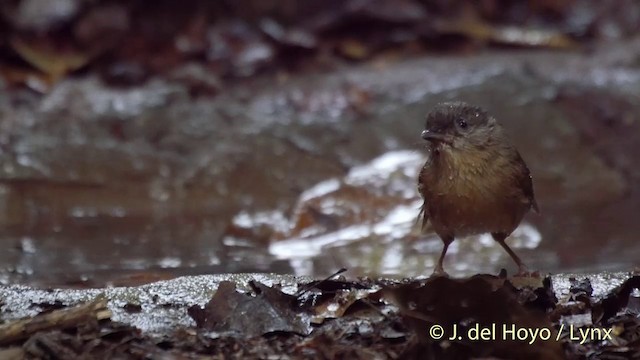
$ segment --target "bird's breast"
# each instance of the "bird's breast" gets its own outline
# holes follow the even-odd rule
[[[508,163],[497,157],[492,158],[486,154],[463,154],[464,156],[442,153],[439,159],[434,159],[424,173],[421,181],[425,184],[423,193],[426,203],[426,209],[436,232],[454,235],[463,235],[488,232],[512,232],[518,224],[527,210],[526,204],[522,202],[521,190],[514,180],[513,170]]]

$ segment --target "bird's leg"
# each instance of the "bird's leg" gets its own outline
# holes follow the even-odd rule
[[[494,240],[498,242],[516,263],[518,267],[518,271],[516,276],[526,276],[530,274],[527,267],[509,246],[504,242],[508,234],[500,233],[492,233]]]
[[[451,236],[447,235],[448,236],[441,236],[444,246],[435,268],[433,272],[433,275],[438,276],[448,276],[448,274],[444,271],[443,266],[444,257],[445,257],[447,250],[449,246],[453,241],[455,236]]]

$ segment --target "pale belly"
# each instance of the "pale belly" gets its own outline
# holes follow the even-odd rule
[[[490,199],[479,196],[440,195],[431,198],[427,206],[432,224],[436,232],[441,235],[464,236],[473,234],[497,232],[509,234],[515,229],[528,209],[520,200],[508,197],[494,197]]]
[[[441,162],[439,166],[431,162],[427,162],[420,175],[421,193],[425,199],[426,211],[435,231],[441,236],[462,236],[481,233],[501,233],[510,234],[517,226],[531,206],[521,187],[518,177],[522,175],[520,166],[515,166],[508,158],[499,156],[489,152],[457,153],[450,149],[441,153]]]

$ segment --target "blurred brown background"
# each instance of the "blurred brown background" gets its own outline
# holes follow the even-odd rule
[[[15,0],[0,3],[0,227],[0,278],[3,282],[92,286],[138,282],[184,274],[256,271],[324,275],[344,266],[354,275],[416,276],[429,274],[440,249],[440,240],[413,227],[418,208],[415,176],[424,156],[419,136],[426,112],[438,101],[458,99],[484,106],[504,123],[530,167],[543,215],[528,217],[511,241],[531,266],[545,272],[631,269],[640,255],[637,215],[640,211],[638,152],[640,144],[640,4],[636,1],[439,1],[435,0],[265,1],[167,1]],[[484,236],[455,242],[448,257],[453,274],[491,273],[512,265],[500,249]]]

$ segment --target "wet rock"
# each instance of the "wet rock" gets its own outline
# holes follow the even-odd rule
[[[291,294],[297,291],[298,277],[264,274],[229,274],[227,275],[218,275],[191,277],[150,284],[140,287],[124,287],[101,289],[75,290],[56,289],[52,290],[36,289],[18,285],[0,287],[1,296],[4,300],[3,308],[3,319],[7,320],[36,315],[44,305],[57,303],[67,306],[78,304],[90,300],[103,293],[109,301],[109,307],[113,314],[112,319],[135,326],[146,332],[158,334],[180,326],[194,326],[194,322],[187,314],[187,308],[194,305],[204,305],[215,292],[220,281],[231,281],[244,291],[250,291],[249,281],[258,281],[268,286],[280,283],[283,291]],[[140,306],[141,311],[127,311],[132,306]],[[311,281],[307,278],[301,278],[302,281]]]

